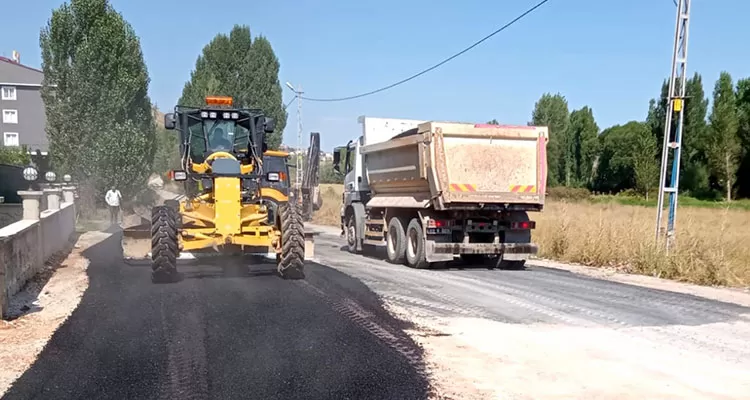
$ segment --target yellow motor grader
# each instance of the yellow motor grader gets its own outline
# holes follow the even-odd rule
[[[305,240],[303,219],[295,197],[291,197],[286,154],[267,150],[264,135],[274,131],[276,121],[265,116],[262,110],[235,108],[231,97],[209,96],[201,108],[177,106],[173,113],[165,114],[165,129],[178,130],[180,135],[181,169],[170,171],[169,175],[175,181],[183,182],[185,195],[177,199],[167,200],[151,209],[150,226],[152,277],[153,282],[170,281],[177,277],[177,261],[183,251],[193,254],[208,253],[230,255],[275,255],[278,273],[286,279],[304,279]],[[284,163],[263,161],[283,159]],[[124,236],[129,236],[126,228]]]

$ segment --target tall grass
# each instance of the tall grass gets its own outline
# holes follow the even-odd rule
[[[531,214],[531,218],[537,222],[537,227],[533,233],[533,240],[541,247],[539,256],[561,261],[579,263],[592,266],[613,266],[625,272],[656,276],[669,279],[707,285],[749,286],[750,280],[750,212],[739,208],[694,207],[688,202],[678,209],[677,238],[676,246],[668,254],[654,243],[655,208],[594,199],[562,200],[548,199],[544,212]],[[342,185],[322,185],[323,207],[313,215],[315,223],[339,226]]]
[[[340,216],[340,210],[342,202],[343,185],[337,184],[321,184],[320,187],[321,195],[323,203],[321,208],[313,213],[313,223],[324,225],[339,226],[341,221]]]

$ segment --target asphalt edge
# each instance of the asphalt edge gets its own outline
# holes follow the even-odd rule
[[[741,306],[750,307],[750,288],[736,288],[720,286],[704,286],[670,280],[653,276],[623,273],[607,267],[594,267],[570,263],[565,263],[547,259],[533,258],[527,262],[528,266],[553,269],[587,276],[593,278],[637,286],[697,296],[712,300],[736,304]],[[340,229],[336,227],[316,224],[306,223],[306,227],[322,235],[340,237]]]

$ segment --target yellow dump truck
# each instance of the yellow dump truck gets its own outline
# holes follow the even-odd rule
[[[369,251],[374,246],[385,246],[389,262],[404,263],[413,268],[429,268],[432,263],[453,260],[456,256],[469,263],[486,263],[497,268],[521,268],[529,257],[537,252],[537,247],[531,240],[531,231],[536,226],[527,213],[542,211],[545,200],[547,127],[529,126],[514,126],[360,117],[363,135],[334,151],[334,169],[346,175],[340,226],[351,252]]]

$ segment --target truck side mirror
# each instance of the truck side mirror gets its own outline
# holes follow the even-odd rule
[[[341,159],[340,149],[334,149],[333,156],[333,160],[332,162],[334,171],[340,174],[341,173],[339,163],[340,165],[340,157]]]
[[[273,133],[275,129],[275,119],[274,119],[270,117],[263,117],[265,118],[264,123],[264,131],[267,133]]]
[[[168,113],[164,115],[164,123],[165,129],[170,130],[174,130],[175,128],[176,122],[174,113]]]

